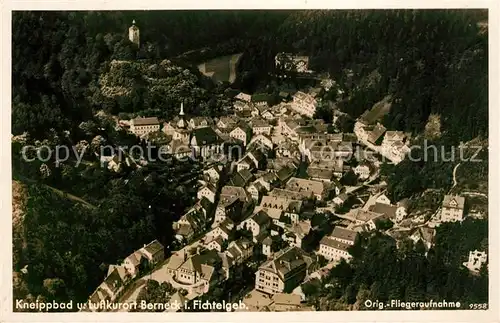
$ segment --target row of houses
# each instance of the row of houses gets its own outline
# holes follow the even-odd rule
[[[107,275],[103,281],[91,295],[89,299],[90,303],[99,303],[102,301],[107,301],[114,302],[127,285],[130,282],[143,271],[149,270],[164,260],[164,247],[159,241],[155,240],[132,253],[123,260],[122,264],[118,265],[109,265]]]

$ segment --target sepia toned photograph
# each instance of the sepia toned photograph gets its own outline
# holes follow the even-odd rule
[[[489,140],[488,9],[355,9],[291,10],[209,10],[11,11],[11,58],[12,274],[12,312],[136,313],[172,313],[170,319],[187,312],[272,312],[449,310],[486,311],[490,308],[488,180]]]

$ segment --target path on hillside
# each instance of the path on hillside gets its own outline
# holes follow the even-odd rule
[[[483,198],[488,198],[488,195],[484,193],[476,192],[465,191],[465,192],[460,193],[463,195],[480,196],[485,197]]]
[[[456,172],[458,168],[461,163],[459,163],[454,167],[453,172],[453,187],[451,188],[454,188],[457,184],[456,176]]]
[[[23,181],[34,184],[38,184],[51,190],[61,196],[69,199],[82,204],[83,205],[89,208],[94,209],[97,207],[93,205],[79,197],[74,195],[45,184],[40,183],[35,180],[28,178],[18,174],[17,177]]]

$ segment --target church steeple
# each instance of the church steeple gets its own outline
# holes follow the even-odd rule
[[[181,105],[179,115],[179,121],[177,123],[177,127],[182,129],[187,127],[186,126],[185,116],[184,118],[185,115],[183,106],[183,102],[181,102]]]
[[[181,102],[180,113],[179,111],[179,116],[184,116],[183,102]]]

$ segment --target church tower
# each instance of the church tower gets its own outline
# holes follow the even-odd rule
[[[133,43],[138,47],[140,46],[140,36],[139,29],[135,24],[135,20],[133,20],[132,25],[129,29],[129,40]]]
[[[186,125],[184,110],[183,106],[183,102],[181,102],[181,105],[179,115],[179,119],[177,123],[177,127],[182,129],[185,128],[186,128],[187,124]]]

